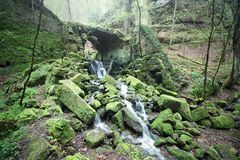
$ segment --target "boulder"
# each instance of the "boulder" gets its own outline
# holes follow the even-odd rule
[[[105,76],[101,79],[100,80],[101,82],[109,84],[113,86],[116,86],[116,80],[112,77],[108,75]]]
[[[210,120],[208,119],[204,119],[200,121],[199,120],[199,124],[206,127],[211,127],[212,126]]]
[[[55,100],[57,100],[57,97],[49,97],[49,98],[43,101],[40,107],[41,109],[45,109],[50,113],[53,115],[62,115],[63,113],[63,112],[60,106],[56,104]]]
[[[210,117],[210,120],[213,128],[222,129],[229,129],[234,127],[235,125],[235,121],[229,116],[225,115],[221,115],[217,117]]]
[[[27,150],[27,155],[26,159],[29,160],[44,160],[48,159],[48,158],[54,150],[52,146],[45,140],[44,139],[39,137],[35,135],[30,135],[30,137],[28,137],[28,143],[26,144]]]
[[[85,73],[80,73],[76,75],[72,78],[71,77],[72,82],[73,82],[77,85],[78,85],[84,82],[89,81],[91,80],[91,76],[90,78],[89,74]]]
[[[215,143],[214,148],[220,155],[223,159],[230,160],[239,160],[239,159],[232,150],[230,150],[229,146],[225,144],[216,144]]]
[[[92,147],[90,148],[95,148],[99,146],[103,143],[105,138],[105,134],[104,131],[103,131],[100,129],[94,129],[89,131],[88,131],[84,134],[84,138],[88,146]]]
[[[101,107],[101,102],[99,100],[95,99],[94,99],[91,104],[91,106],[95,109],[99,109],[97,108]]]
[[[178,159],[181,160],[196,160],[194,156],[190,153],[180,149],[178,147],[174,146],[172,147],[167,147],[167,151],[172,155]]]
[[[62,160],[88,160],[90,159],[85,156],[80,154],[81,153],[77,153],[73,155],[69,155],[67,156]]]
[[[18,118],[18,124],[26,124],[38,118],[38,117],[35,110],[38,110],[36,109],[25,109],[18,115],[17,120]]]
[[[136,132],[138,133],[142,133],[143,131],[142,125],[141,124],[137,117],[127,108],[123,108],[123,115],[124,119],[123,120],[125,124]]]
[[[124,155],[132,157],[130,158],[136,160],[140,160],[141,158],[141,153],[137,148],[136,146],[130,144],[124,143],[119,143],[116,148],[116,152],[121,155]]]
[[[60,80],[59,83],[62,84],[63,84],[68,87],[72,89],[74,92],[82,97],[86,96],[85,95],[84,91],[80,90],[82,89],[80,88],[74,83],[70,80]]]
[[[93,122],[96,114],[95,110],[84,101],[74,90],[77,90],[72,88],[68,85],[64,84],[58,87],[58,96],[61,102],[69,109],[84,123],[89,124]]]
[[[182,141],[185,145],[186,144],[190,145],[191,144],[193,140],[192,137],[188,136],[189,135],[182,134],[180,137],[181,143]]]
[[[122,110],[118,111],[113,117],[113,123],[115,123],[120,129],[124,129],[125,127],[124,128],[123,114]]]
[[[121,102],[110,102],[112,103],[108,103],[106,106],[106,110],[109,111],[116,113],[117,112],[121,109],[122,105]]]
[[[222,159],[218,152],[212,147],[206,147],[206,150],[205,148],[207,155],[209,155],[212,160],[218,160]]]
[[[136,89],[144,89],[146,85],[147,84],[145,84],[138,79],[132,76],[128,76],[126,79],[126,83],[130,85],[132,87]]]
[[[53,118],[55,119],[51,119],[47,120],[46,124],[47,124],[49,134],[51,135],[59,141],[64,144],[65,144],[71,141],[75,134],[73,129],[70,124],[70,121],[67,120],[63,118]]]
[[[80,131],[82,129],[83,125],[81,121],[77,118],[73,117],[70,117],[70,124],[72,128],[76,131]]]
[[[116,147],[119,143],[123,143],[123,141],[119,132],[118,131],[114,131],[113,134],[113,145]]]
[[[192,117],[194,122],[196,122],[209,117],[208,111],[203,107],[198,107],[200,108],[197,108],[193,110],[192,110],[191,114],[192,112]]]
[[[174,132],[171,124],[167,123],[163,123],[162,125],[162,129],[161,134],[162,132],[165,136],[166,135],[170,136],[174,134]]]
[[[155,141],[154,145],[158,147],[160,147],[166,144],[174,145],[178,144],[177,143],[173,138],[169,137],[165,138],[159,138],[159,139]]]
[[[171,109],[167,109],[165,110],[160,112],[158,116],[153,122],[151,125],[151,129],[155,130],[160,133],[163,134],[162,128],[163,122],[164,120],[168,118],[168,117],[172,115],[172,111]]]
[[[161,110],[161,108],[170,108],[173,112],[177,112],[182,115],[181,116],[189,121],[192,121],[192,118],[190,110],[189,105],[186,101],[185,99],[181,98],[177,98],[167,95],[161,95],[159,99],[158,104]]]

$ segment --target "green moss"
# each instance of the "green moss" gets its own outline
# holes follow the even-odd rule
[[[69,121],[63,118],[53,118],[55,119],[50,119],[46,122],[48,129],[49,134],[51,135],[62,143],[65,144],[72,140],[72,139],[74,136],[74,131],[71,126]]]
[[[73,155],[69,155],[62,160],[88,160],[90,159],[85,156],[80,154],[81,153],[77,153]]]
[[[209,117],[208,111],[203,107],[199,107],[197,108],[193,110],[192,110],[191,114],[192,114],[193,121],[195,121],[196,122],[206,118]]]
[[[224,129],[229,129],[234,127],[235,126],[235,122],[230,116],[224,115],[220,115],[222,116],[214,117],[210,117],[211,125],[212,123],[213,128]]]
[[[122,106],[121,102],[110,102],[112,103],[108,103],[106,106],[106,110],[109,111],[111,111],[115,113],[119,111],[120,110]]]
[[[88,145],[89,146],[92,148],[98,147],[99,146],[103,143],[105,136],[104,130],[103,132],[101,129],[92,129],[94,130],[87,131],[84,136],[84,138],[86,142]]]
[[[21,124],[26,124],[38,118],[37,113],[36,115],[37,109],[25,109],[19,114],[17,120],[18,118],[18,123]]]
[[[132,160],[140,160],[141,158],[141,153],[137,148],[136,146],[130,144],[124,143],[119,143],[116,148],[117,153],[129,156]]]
[[[27,67],[28,67],[31,60],[30,54],[31,52],[31,45],[33,44],[33,40],[36,33],[36,26],[32,26],[31,24],[27,24],[22,21],[14,19],[10,19],[7,17],[3,17],[0,15],[1,20],[0,23],[0,37],[1,41],[0,48],[0,64],[5,65],[7,61],[11,63],[10,69],[6,70],[1,69],[0,72],[4,75],[17,72],[18,71],[23,71]],[[55,33],[46,31],[40,31],[39,37],[37,42],[36,51],[36,59],[35,59],[37,63],[47,59],[53,58],[60,57],[60,52],[62,49],[62,42],[60,34]]]
[[[112,119],[113,119],[113,123],[115,123],[119,128],[124,129],[125,128],[123,118],[123,114],[121,110],[119,111],[114,115]]]
[[[167,147],[167,151],[172,155],[176,157],[177,159],[182,160],[195,160],[195,158],[192,154],[180,149],[176,147]]]
[[[232,160],[237,160],[240,158],[236,156],[234,152],[230,150],[229,146],[225,144],[215,144],[214,147],[215,150],[220,154],[223,159]]]

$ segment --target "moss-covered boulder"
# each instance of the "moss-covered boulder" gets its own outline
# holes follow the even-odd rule
[[[131,159],[136,160],[140,160],[141,158],[141,153],[137,148],[136,146],[130,144],[124,143],[119,143],[116,148],[117,153],[121,155],[125,155],[131,157]]]
[[[177,112],[184,118],[190,121],[192,121],[192,118],[190,110],[189,105],[186,101],[185,99],[181,98],[177,98],[167,95],[161,95],[159,101],[158,100],[158,104],[161,110],[161,108],[170,108],[173,112]]]
[[[174,146],[172,147],[167,147],[167,151],[172,155],[178,159],[181,160],[196,160],[196,158],[190,153],[180,149],[178,147]]]
[[[28,138],[28,143],[26,145],[27,160],[44,160],[48,159],[48,158],[54,150],[52,146],[45,140],[44,139],[39,137],[35,135],[29,135],[31,136],[26,138]]]
[[[119,111],[114,115],[112,119],[113,123],[117,125],[120,129],[125,129],[123,117],[123,113],[121,109],[120,111]]]
[[[126,79],[126,83],[130,85],[132,87],[136,89],[144,89],[146,85],[147,84],[145,84],[138,79],[132,76],[128,76]]]
[[[134,115],[128,108],[123,108],[122,113],[123,111],[123,117],[124,117],[123,119],[125,124],[136,132],[138,133],[142,133],[143,131],[142,126],[138,119],[140,119]]]
[[[84,91],[74,83],[70,80],[60,80],[59,83],[62,84],[63,84],[68,87],[72,89],[74,92],[82,97],[86,96],[85,95]]]
[[[206,153],[211,159],[216,160],[220,160],[221,158],[221,157],[217,151],[212,147],[209,146],[205,148]]]
[[[101,103],[99,100],[95,99],[94,99],[90,105],[95,109],[96,109],[100,108],[102,104]]]
[[[213,128],[222,129],[229,129],[234,127],[235,125],[235,121],[230,117],[232,116],[223,115],[221,115],[217,117],[210,117],[210,120]]]
[[[36,113],[37,112],[36,110],[38,109],[25,109],[17,116],[18,124],[26,124],[38,118],[38,117]]]
[[[119,143],[123,143],[123,141],[119,132],[117,131],[113,131],[113,145],[116,147]]]
[[[239,160],[240,157],[237,157],[234,152],[230,149],[228,145],[224,144],[216,144],[215,143],[214,148],[220,155],[223,159],[230,160]]]
[[[209,117],[208,111],[203,107],[199,107],[197,108],[193,110],[192,110],[191,114],[192,112],[192,117],[194,122],[196,122]]]
[[[155,146],[160,147],[166,144],[174,145],[178,144],[177,143],[173,138],[169,137],[165,138],[160,138],[156,140],[154,144]]]
[[[61,108],[58,104],[56,104],[57,97],[49,97],[49,98],[43,101],[40,107],[42,109],[43,109],[47,110],[50,114],[55,115],[62,115],[63,113],[62,109]]]
[[[162,126],[162,131],[161,132],[165,135],[166,135],[170,136],[174,134],[174,132],[171,124],[167,123],[163,123]]]
[[[209,119],[204,119],[200,121],[199,120],[199,124],[206,127],[211,127],[212,125]]]
[[[77,153],[73,155],[69,155],[67,156],[62,160],[89,160],[89,158],[85,156],[80,154],[81,153]]]
[[[46,124],[48,129],[49,134],[51,135],[59,141],[64,144],[65,144],[71,141],[75,134],[73,129],[70,124],[70,121],[63,118],[55,118],[47,120]]]
[[[78,118],[74,117],[71,117],[69,118],[71,127],[76,131],[80,131],[82,129],[83,125],[82,123]]]
[[[95,148],[99,146],[103,143],[105,136],[104,130],[103,132],[101,129],[92,129],[94,130],[87,131],[84,135],[84,140],[86,141],[87,145],[91,147],[91,148]]]
[[[188,145],[192,143],[193,140],[192,137],[185,134],[182,134],[180,137],[181,142],[185,143],[183,144],[188,144]]]
[[[158,116],[153,122],[151,125],[151,129],[155,130],[161,134],[163,134],[163,130],[162,132],[163,127],[162,127],[164,122],[163,121],[173,114],[171,109],[167,109],[165,110],[160,112]]]
[[[77,85],[79,86],[79,84],[87,81],[91,80],[91,76],[90,78],[89,74],[85,73],[80,73],[76,75],[72,78],[71,77],[72,82],[73,82]]]
[[[113,112],[114,113],[118,112],[121,108],[122,106],[121,102],[110,102],[112,103],[108,103],[106,106],[106,110],[109,111]]]
[[[63,84],[59,86],[57,92],[58,92],[58,96],[61,102],[69,109],[84,123],[89,124],[93,122],[96,114],[96,111],[83,100],[75,91],[77,89],[72,88],[69,86],[65,84]],[[76,86],[75,86],[75,87],[79,88]]]

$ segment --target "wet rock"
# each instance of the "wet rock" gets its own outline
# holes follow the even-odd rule
[[[130,156],[132,159],[136,160],[140,160],[141,158],[141,153],[137,148],[136,146],[130,144],[124,143],[119,143],[116,148],[116,150],[118,154]]]
[[[124,128],[123,114],[122,110],[118,111],[113,117],[113,123],[115,123],[119,128],[124,129],[125,127]]]
[[[118,112],[121,108],[122,106],[121,102],[110,102],[112,103],[108,103],[106,106],[106,110],[109,111],[113,112],[114,113]]]
[[[192,110],[191,114],[192,114],[193,121],[196,122],[206,118],[209,117],[208,111],[203,107],[198,107],[200,108],[197,108],[193,110]]]
[[[75,134],[73,129],[70,124],[70,121],[63,118],[53,118],[55,119],[51,119],[47,120],[46,124],[48,129],[49,134],[53,136],[55,138],[62,143],[65,144],[71,141]]]
[[[172,155],[180,160],[196,160],[194,156],[190,153],[180,149],[178,147],[174,146],[172,147],[167,147],[167,151]]]
[[[185,99],[181,98],[176,98],[171,96],[165,95],[161,95],[159,100],[158,103],[158,104],[160,108],[158,109],[165,108],[171,108],[173,112],[177,112],[181,114],[182,117],[190,121],[192,121],[192,118],[190,110],[189,105],[186,101]]]
[[[88,131],[84,134],[84,138],[86,142],[91,148],[95,148],[101,145],[104,141],[105,135],[104,131],[103,131],[100,129],[94,129],[89,131]]]
[[[159,138],[159,139],[155,141],[154,145],[158,147],[165,145],[165,144],[176,145],[177,143],[173,138],[169,137],[165,138]]]
[[[76,89],[64,84],[58,87],[58,96],[61,102],[67,107],[84,123],[89,124],[93,122],[96,114],[95,110],[84,101],[74,90],[76,90]]]
[[[224,144],[215,144],[214,147],[215,150],[220,154],[223,159],[230,160],[237,160],[239,159],[235,154],[234,152],[230,150],[229,146]]]
[[[85,156],[80,154],[81,153],[77,153],[73,155],[69,155],[67,156],[62,160],[88,160],[90,159]]]
[[[235,122],[230,116],[224,115],[220,115],[222,116],[214,117],[210,117],[210,120],[213,128],[225,129],[229,129],[234,127],[235,126]]]
[[[143,131],[141,123],[138,121],[137,116],[136,118],[132,112],[131,114],[131,111],[127,108],[123,108],[123,115],[124,119],[123,120],[125,124],[136,132],[138,133],[142,133]]]

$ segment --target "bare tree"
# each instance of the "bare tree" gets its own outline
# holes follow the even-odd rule
[[[171,46],[173,42],[173,36],[175,24],[176,19],[176,15],[177,5],[177,0],[175,0],[174,3],[174,10],[172,18],[172,26],[170,38],[170,42],[169,45]]]
[[[26,89],[32,73],[33,69],[33,67],[35,59],[35,51],[37,43],[37,41],[39,34],[41,25],[42,13],[42,8],[44,0],[42,0],[40,5],[39,12],[39,22],[37,28],[37,30],[33,44],[32,53],[31,63],[29,73],[26,80],[25,81],[23,87],[23,89],[20,101],[20,105],[22,106],[23,100],[25,96]]]

